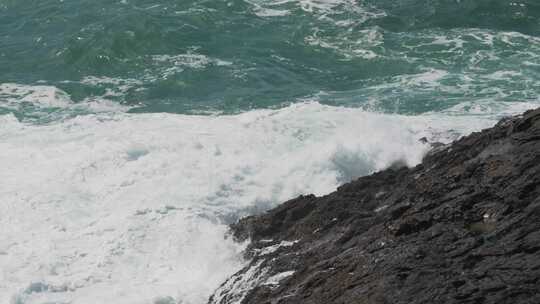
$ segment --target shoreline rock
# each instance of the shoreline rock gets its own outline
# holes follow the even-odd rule
[[[394,167],[347,183],[328,196],[305,195],[289,201],[261,215],[246,217],[230,227],[238,241],[252,240],[245,253],[250,263],[222,284],[209,300],[210,304],[256,304],[341,303],[345,304],[380,303],[418,304],[423,303],[540,303],[540,109],[529,111],[520,116],[504,119],[492,128],[466,136],[450,145],[438,147],[428,153],[421,164],[413,168]]]

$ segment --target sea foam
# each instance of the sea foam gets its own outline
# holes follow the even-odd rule
[[[410,166],[417,164],[429,147],[418,140],[424,136],[433,141],[448,142],[463,134],[492,125],[496,121],[493,115],[480,115],[471,120],[469,116],[432,114],[417,116],[406,116],[370,113],[357,109],[325,106],[317,103],[301,103],[277,110],[256,110],[237,115],[207,116],[158,114],[96,113],[43,125],[22,124],[11,114],[0,116],[0,231],[0,302],[13,304],[62,303],[92,304],[97,303],[184,303],[194,304],[205,303],[208,297],[225,279],[243,266],[241,255],[244,245],[236,243],[227,235],[227,224],[244,215],[264,210],[300,194],[313,193],[320,195],[333,191],[341,183],[386,167],[400,159]]]

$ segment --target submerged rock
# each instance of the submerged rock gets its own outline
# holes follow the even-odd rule
[[[302,196],[287,202],[262,215],[247,217],[232,226],[233,235],[240,240],[251,239],[251,244],[245,252],[250,264],[227,280],[210,299],[209,303],[221,304],[236,303],[272,304],[325,303],[398,303],[403,304],[426,303],[540,303],[540,109],[501,122],[494,127],[465,137],[448,146],[440,147],[427,155],[422,163],[414,168],[393,167],[344,185],[335,192],[322,197]]]

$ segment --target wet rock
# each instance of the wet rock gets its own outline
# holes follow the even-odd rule
[[[422,163],[414,168],[396,166],[341,186],[337,191],[323,197],[301,196],[261,215],[244,218],[232,226],[232,232],[238,240],[252,240],[245,254],[251,263],[224,283],[211,298],[209,303],[295,304],[300,303],[382,303],[411,304],[430,303],[540,303],[540,108],[518,117],[506,118],[493,128],[472,134],[449,145],[437,147],[427,154]]]

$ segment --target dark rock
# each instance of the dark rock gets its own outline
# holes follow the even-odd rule
[[[506,118],[493,128],[472,134],[446,146],[439,146],[426,156],[422,164],[410,169],[396,166],[341,186],[337,191],[323,197],[303,196],[289,201],[262,215],[248,217],[231,226],[234,236],[240,240],[252,240],[245,254],[250,264],[230,278],[215,293],[208,303],[241,303],[268,304],[329,303],[357,304],[366,303],[425,304],[440,303],[540,303],[540,109],[527,112],[520,117]]]

